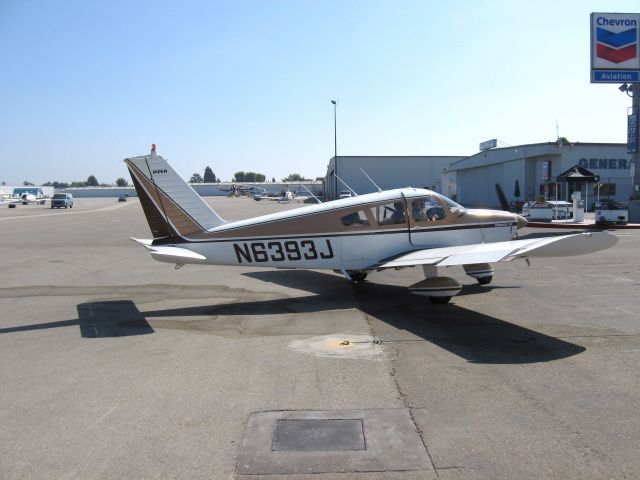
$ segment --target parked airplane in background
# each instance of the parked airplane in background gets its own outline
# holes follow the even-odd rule
[[[224,192],[228,192],[228,197],[235,196],[247,196],[251,195],[256,189],[256,187],[245,185],[238,185],[232,184],[229,188],[225,188],[220,186],[219,189]]]
[[[590,253],[613,246],[618,238],[605,232],[516,240],[517,230],[528,223],[523,217],[503,211],[467,209],[442,195],[426,189],[406,188],[368,194],[234,222],[225,221],[183,180],[153,146],[150,155],[125,159],[154,239],[138,240],[156,260],[175,264],[176,268],[189,264],[232,265],[258,267],[325,269],[341,272],[348,280],[361,281],[372,271],[422,266],[425,279],[409,287],[410,292],[426,296],[434,303],[446,303],[461,290],[461,285],[453,278],[438,275],[438,268],[459,265],[481,284],[488,284],[495,274],[491,263],[536,257],[554,257]]]
[[[8,204],[21,204],[25,205],[32,204],[44,205],[49,199],[45,197],[41,188],[35,187],[18,187],[14,189],[13,193],[10,197],[1,199],[1,203]]]

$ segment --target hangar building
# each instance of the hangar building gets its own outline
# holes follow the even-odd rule
[[[568,200],[573,191],[581,190],[583,199],[587,199],[587,206],[591,207],[598,191],[601,199],[608,198],[620,201],[627,201],[631,191],[630,156],[626,151],[626,143],[586,143],[548,142],[485,150],[455,162],[450,167],[451,172],[455,172],[457,187],[457,201],[463,205],[471,207],[500,208],[494,184],[499,183],[509,201],[515,200],[515,183],[518,179],[521,194],[519,200],[533,200],[541,196],[551,200],[556,199],[556,188],[555,177],[577,165],[586,169],[598,176],[600,183],[587,186],[578,184],[558,184],[558,200]]]
[[[452,163],[467,157],[462,156],[342,156],[338,155],[336,163],[336,156],[330,159],[325,180],[325,193],[329,199],[338,198],[340,191],[349,189],[340,180],[344,181],[358,194],[370,193],[378,191],[373,184],[366,176],[363,171],[383,190],[410,186],[430,189],[451,197],[456,197],[455,177],[448,174],[449,167]]]

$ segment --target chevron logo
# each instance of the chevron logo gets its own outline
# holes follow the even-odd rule
[[[636,41],[637,35],[637,28],[633,28],[620,32],[613,32],[598,26],[596,36],[597,43],[596,46],[596,57],[618,64],[636,58],[638,45]]]

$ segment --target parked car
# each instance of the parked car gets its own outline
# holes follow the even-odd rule
[[[126,202],[128,199],[128,194],[123,194],[118,197],[118,202]]]
[[[73,208],[74,200],[72,194],[68,193],[57,193],[52,197],[51,202],[51,208]]]

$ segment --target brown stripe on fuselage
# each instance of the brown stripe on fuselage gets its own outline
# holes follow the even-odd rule
[[[211,232],[204,232],[190,239],[205,241],[232,239],[260,239],[278,237],[291,237],[337,235],[364,235],[378,233],[400,233],[409,231],[408,223],[382,225],[377,223],[370,213],[372,207],[390,203],[386,201],[360,205],[314,213],[302,214],[276,220],[266,220],[261,223],[255,223],[250,225],[226,228]],[[507,220],[504,214],[485,214],[479,215],[471,214],[458,218],[453,214],[449,214],[444,220],[416,225],[411,217],[410,223],[412,228],[419,227],[416,231],[432,231],[454,230],[462,228],[492,228],[497,223],[513,222],[513,219]],[[370,224],[343,225],[341,220],[344,216],[359,211],[365,211]],[[479,223],[483,225],[474,225]]]
[[[132,175],[136,177],[145,191],[151,198],[155,204],[156,209],[162,209],[177,234],[183,237],[200,237],[200,234],[204,233],[204,229],[157,186],[133,164],[129,164]]]

